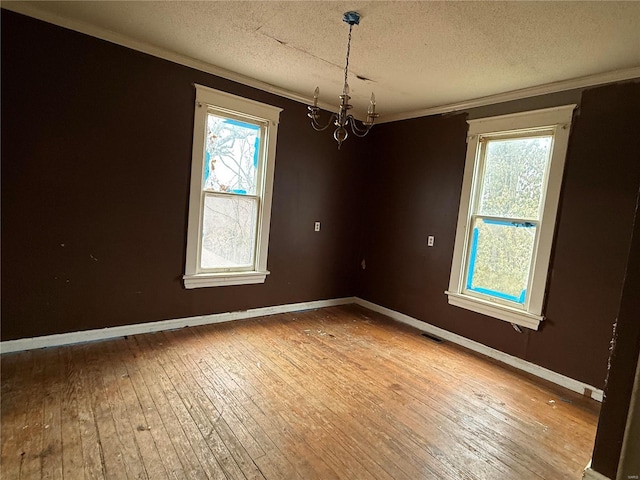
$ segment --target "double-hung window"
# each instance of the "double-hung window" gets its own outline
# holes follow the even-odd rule
[[[233,95],[196,85],[193,150],[184,284],[186,288],[259,283],[264,282],[267,274],[267,257],[277,129],[281,109]]]
[[[451,304],[536,330],[543,319],[543,305],[561,183],[572,115],[575,105],[469,121],[469,138],[449,289],[446,293]]]

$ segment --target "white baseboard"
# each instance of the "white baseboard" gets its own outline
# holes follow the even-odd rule
[[[346,297],[344,298],[314,301],[258,308],[240,311],[198,316],[82,331],[6,341],[0,342],[0,353],[5,353],[88,342],[181,328],[186,327],[218,323],[283,313],[300,311],[354,303],[431,334],[487,356],[583,395],[590,390],[592,399],[602,402],[603,398],[603,391],[592,386],[565,376],[440,328],[401,313],[356,297]]]
[[[355,297],[314,301],[257,308],[247,310],[174,319],[106,328],[20,339],[0,342],[0,353],[5,353],[88,342],[139,334],[171,330],[189,326],[194,326],[226,322],[235,320],[246,319],[282,313],[286,313],[355,303]]]
[[[596,471],[591,468],[591,462],[589,462],[583,473],[583,480],[612,480],[606,476]]]
[[[526,372],[576,392],[584,395],[590,392],[590,397],[602,403],[603,397],[603,391],[592,386],[565,376],[514,356],[505,353],[482,344],[401,313],[356,297],[354,302],[361,306],[385,315],[391,318],[443,339],[447,340],[464,347],[492,358]]]

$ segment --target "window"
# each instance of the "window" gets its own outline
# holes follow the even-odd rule
[[[558,203],[572,114],[575,104],[561,107],[469,121],[469,138],[449,289],[446,293],[450,304],[536,330],[543,319],[542,311]]]
[[[185,275],[184,282],[186,288],[263,283],[269,273],[266,269],[277,129],[281,109],[204,87],[196,85],[194,132]]]

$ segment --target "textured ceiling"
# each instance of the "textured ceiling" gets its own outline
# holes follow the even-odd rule
[[[334,2],[226,1],[192,2],[145,1],[141,2],[84,1],[62,2],[4,2],[1,6],[163,56],[174,54],[197,64],[250,84],[252,79],[265,83],[294,98],[310,98],[316,85],[320,86],[322,105],[337,105],[337,96],[341,91],[348,27],[342,20],[343,11],[356,10],[363,16],[360,25],[354,27],[350,61],[350,84],[356,111],[365,111],[370,92],[375,91],[379,111],[388,119],[405,117],[435,107],[448,108],[464,102],[504,93],[550,84],[549,90],[569,88],[568,80],[597,76],[592,83],[614,79],[640,77],[640,2],[394,2],[372,1]],[[609,78],[601,74],[618,72]]]

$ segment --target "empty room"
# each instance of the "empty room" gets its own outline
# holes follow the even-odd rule
[[[4,479],[123,479],[628,480],[640,477],[640,2],[533,2],[73,1],[3,1],[1,7],[1,205],[0,477]]]

